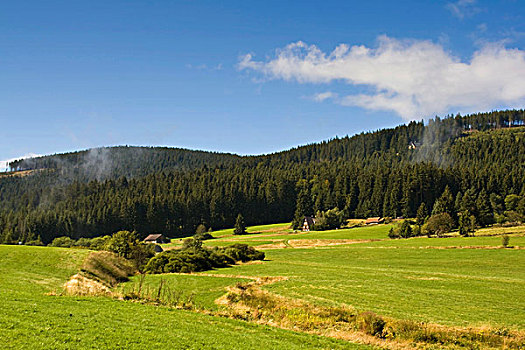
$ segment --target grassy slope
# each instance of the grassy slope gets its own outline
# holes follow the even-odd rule
[[[294,233],[289,227],[289,223],[281,224],[266,225],[247,227],[248,234],[244,235],[233,235],[233,229],[229,229],[212,232],[215,239],[205,241],[205,245],[210,247],[231,245],[237,243],[244,243],[254,246],[279,242],[290,240],[311,239],[338,239],[359,240],[382,239],[387,239],[390,225],[382,225],[325,231],[299,232]],[[182,243],[182,239],[176,239],[173,243],[162,245],[164,248],[175,247],[180,247]]]
[[[416,238],[405,240],[384,240],[331,248],[266,250],[268,263],[237,266],[219,271],[236,275],[271,276],[288,276],[289,280],[266,287],[282,295],[303,299],[325,305],[349,304],[362,311],[369,310],[392,317],[431,321],[451,325],[475,325],[490,324],[525,329],[525,251],[505,249],[425,249],[431,247],[501,246],[501,236],[487,237]],[[305,238],[349,238],[353,231],[359,239],[386,237],[388,226],[375,226],[356,229],[298,234]],[[510,245],[525,246],[525,237],[521,236],[524,227],[510,230],[519,234],[510,236]],[[491,234],[490,230],[484,230],[483,234]],[[251,241],[253,237],[246,237],[247,241]]]
[[[392,317],[431,321],[451,325],[473,325],[488,324],[525,329],[525,320],[522,316],[525,311],[525,250],[509,249],[426,249],[433,247],[466,246],[500,246],[502,237],[486,237],[416,238],[405,240],[383,240],[336,247],[266,250],[267,261],[262,264],[250,264],[212,271],[211,274],[229,274],[233,276],[288,276],[289,280],[264,287],[282,295],[308,300],[321,305],[349,304],[362,311],[369,310]],[[58,288],[76,269],[86,251],[54,248],[0,246],[0,302],[6,310],[0,316],[0,328],[7,330],[0,334],[0,341],[14,348],[45,348],[106,347],[134,348],[169,345],[175,348],[234,348],[240,340],[246,347],[262,348],[331,347],[354,347],[347,343],[183,311],[100,298],[46,297],[45,292]],[[178,288],[188,295],[193,293],[196,305],[201,308],[217,309],[213,301],[223,293],[225,287],[244,279],[237,277],[210,277],[203,274],[147,276],[145,286],[154,289],[163,278],[171,288]],[[293,234],[282,228],[282,236],[261,237],[274,231],[238,237],[225,235],[212,242],[231,243],[231,239],[253,243],[257,240],[325,239],[381,239],[386,237],[388,226],[383,225],[354,229]],[[525,247],[524,227],[508,229],[511,245]],[[501,229],[479,231],[489,236]]]
[[[196,313],[103,298],[50,296],[44,294],[51,290],[60,290],[60,286],[76,271],[86,251],[70,249],[8,246],[0,246],[0,304],[2,308],[0,315],[0,342],[3,348],[26,349],[119,348],[133,349],[154,348],[214,349],[265,348],[358,348],[350,343],[250,324],[244,322],[208,316]]]

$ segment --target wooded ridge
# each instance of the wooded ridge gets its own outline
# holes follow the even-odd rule
[[[0,177],[0,243],[13,243],[40,240],[47,244],[60,235],[74,238],[102,236],[121,230],[135,231],[141,235],[160,232],[172,237],[190,235],[200,223],[215,229],[233,226],[239,212],[243,215],[247,225],[283,222],[337,207],[344,211],[345,217],[396,216],[414,217],[422,202],[430,211],[447,186],[453,198],[460,202],[466,194],[477,205],[470,209],[488,211],[493,215],[505,211],[504,199],[512,193],[518,197],[516,212],[522,211],[520,199],[525,196],[525,110],[511,110],[431,119],[428,123],[414,122],[396,127],[299,147],[290,150],[262,156],[248,156],[158,147],[122,147],[103,148],[10,162],[11,171],[42,169],[24,177],[8,176]]]

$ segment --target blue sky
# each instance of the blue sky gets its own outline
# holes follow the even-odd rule
[[[412,119],[422,119],[432,115],[523,106],[525,99],[524,73],[525,2],[517,0],[486,1],[478,0],[426,1],[304,1],[4,1],[0,4],[0,159],[6,160],[29,154],[47,154],[108,145],[160,145],[248,154],[268,153],[339,136],[394,126]]]

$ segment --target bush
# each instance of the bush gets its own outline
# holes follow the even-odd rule
[[[192,237],[195,239],[203,241],[205,240],[214,239],[214,237],[209,233],[205,232],[203,233],[197,233]]]
[[[149,259],[155,255],[155,245],[139,242],[135,233],[127,231],[119,231],[110,238],[106,240],[106,243],[104,249],[114,253],[121,257],[132,261],[136,269],[142,272]]]
[[[199,224],[196,229],[195,233],[196,235],[206,233],[207,231],[206,226],[203,224]]]
[[[105,235],[107,236],[97,237],[90,239],[89,249],[96,250],[103,250],[107,243],[111,238],[111,236],[109,236]]]
[[[120,231],[114,234],[113,234],[111,238],[106,242],[105,249],[127,259],[131,258],[132,251],[132,247],[138,243],[138,238],[134,232],[124,231]]]
[[[40,238],[38,238],[38,239],[25,242],[25,245],[30,246],[44,246],[44,245]]]
[[[339,228],[344,224],[344,217],[343,212],[338,209],[339,208],[335,208],[322,212],[318,211],[316,215],[315,230],[321,231],[324,230],[329,230]]]
[[[68,248],[73,246],[75,244],[75,240],[71,239],[72,238],[65,236],[61,236],[63,237],[58,237],[53,240],[49,245],[49,246],[56,247],[64,247]]]
[[[255,260],[264,260],[265,256],[265,253],[257,250],[254,248],[245,244],[235,244],[225,248],[223,248],[225,254],[234,259],[232,260],[245,262]]]
[[[509,240],[510,240],[508,235],[503,235],[502,238],[502,246],[503,248],[507,248],[509,245]]]
[[[454,222],[451,216],[447,213],[439,213],[441,214],[432,215],[425,224],[422,229],[424,233],[430,236],[436,234],[439,238],[445,233],[450,231],[454,226]]]
[[[202,248],[202,242],[192,239],[185,239],[182,250],[172,250],[160,253],[150,259],[144,269],[148,273],[156,274],[157,273],[175,273],[180,272],[185,273],[202,271],[229,266],[238,261],[262,260],[265,256],[263,252],[258,251],[244,244],[236,244],[230,247],[220,248],[216,247],[212,249]]]
[[[375,336],[382,337],[383,333],[383,329],[385,328],[386,322],[380,317],[374,313],[370,312],[364,312],[359,314],[356,320],[356,324],[358,329],[369,335]]]
[[[398,224],[390,229],[388,236],[393,239],[398,238],[407,238],[412,237],[414,236],[414,232],[411,227],[410,222],[409,220],[404,220],[402,223]],[[417,232],[420,232],[419,228]]]

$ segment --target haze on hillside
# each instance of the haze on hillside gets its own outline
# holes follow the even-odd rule
[[[8,33],[0,38],[0,43],[7,51],[0,66],[2,81],[1,98],[0,160],[5,161],[33,155],[51,154],[116,145],[164,146],[242,154],[266,154],[310,143],[393,126],[412,120],[523,107],[525,94],[524,23],[522,2],[514,1],[451,0],[442,2],[348,2],[344,1],[306,2],[271,1],[266,4],[188,2],[124,4],[118,1],[79,3],[6,2],[1,5],[2,23]]]

